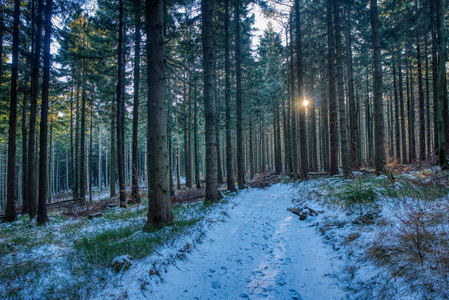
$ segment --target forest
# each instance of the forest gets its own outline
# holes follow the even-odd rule
[[[1,297],[26,298],[35,293],[42,298],[109,298],[120,297],[147,298],[143,286],[152,285],[151,293],[159,289],[147,279],[157,275],[161,294],[165,294],[162,269],[187,258],[206,233],[215,232],[211,224],[229,222],[238,227],[256,216],[277,223],[272,215],[249,204],[265,199],[284,221],[294,215],[316,227],[283,223],[290,233],[282,238],[299,248],[308,241],[292,234],[299,228],[311,241],[322,261],[334,261],[335,257],[322,249],[335,250],[345,264],[335,276],[324,282],[336,290],[326,289],[302,273],[297,275],[324,294],[307,294],[307,290],[284,293],[282,286],[295,283],[294,278],[265,286],[265,279],[248,278],[240,297],[258,299],[268,295],[281,299],[396,298],[400,294],[426,299],[448,298],[449,245],[448,188],[449,114],[447,72],[447,41],[448,3],[444,0],[159,0],[2,0],[0,4],[0,237],[0,260],[5,266],[0,274]],[[144,264],[153,266],[139,287],[132,275],[124,275],[128,291],[117,290],[115,274],[134,268],[136,275]],[[227,278],[212,282],[213,291],[203,297],[220,299],[239,296]],[[63,289],[44,274],[55,264],[68,269],[71,284]],[[369,278],[352,259],[352,255],[380,271]],[[38,251],[57,256],[65,257],[63,262],[50,261]],[[264,227],[256,225],[245,230],[266,236]],[[241,207],[230,218],[227,208]],[[176,299],[181,296],[175,292],[161,299]],[[150,259],[154,255],[165,258],[158,264]],[[92,280],[82,270],[95,270]],[[202,294],[197,289],[185,299]],[[338,268],[318,262],[320,268]],[[269,248],[278,245],[267,238]],[[218,243],[209,251],[221,251]],[[174,283],[182,275],[171,275]],[[171,248],[163,253],[158,247]]]

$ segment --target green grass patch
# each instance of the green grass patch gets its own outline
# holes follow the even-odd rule
[[[398,185],[389,185],[384,189],[379,192],[386,197],[394,198],[403,197],[408,197],[417,199],[428,200],[433,200],[441,198],[447,196],[449,191],[448,187],[444,184],[440,182],[436,181],[429,181],[425,184],[421,182],[413,181],[407,178],[397,176]]]
[[[368,205],[376,201],[378,197],[375,191],[372,187],[365,184],[360,180],[356,179],[343,186],[342,191],[336,194],[338,199],[349,209],[352,210],[357,206],[362,214],[363,212],[363,207]]]

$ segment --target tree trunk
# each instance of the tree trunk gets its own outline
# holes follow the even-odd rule
[[[110,196],[111,198],[115,197],[116,193],[116,147],[115,149],[116,143],[116,118],[115,120],[116,112],[116,106],[112,104],[111,115],[111,137],[110,164]]]
[[[409,153],[409,163],[413,163],[416,158],[415,135],[414,129],[415,117],[415,110],[413,90],[413,79],[408,61],[406,58],[406,85],[407,101],[408,121]]]
[[[339,173],[338,168],[338,159],[337,152],[338,148],[337,133],[337,104],[336,93],[335,70],[335,45],[334,26],[332,18],[333,10],[333,0],[327,0],[327,23],[328,53],[328,74],[329,86],[328,84],[329,92],[329,117],[330,139],[330,174],[335,175]]]
[[[292,151],[292,158],[293,178],[295,181],[299,178],[298,173],[297,143],[296,112],[298,107],[298,103],[296,95],[295,86],[294,62],[294,58],[293,47],[294,47],[293,40],[293,12],[291,12],[290,17],[290,45],[289,49],[290,59],[290,81],[291,115],[291,129]]]
[[[432,147],[431,146],[431,135],[430,114],[430,98],[429,77],[429,69],[428,56],[428,52],[427,35],[424,36],[425,43],[424,41],[425,55],[425,69],[426,97],[426,147],[426,153],[428,156],[431,152]]]
[[[35,217],[37,212],[37,177],[36,154],[36,130],[37,108],[38,91],[40,59],[41,55],[41,40],[43,5],[43,0],[38,0],[38,8],[35,20],[36,28],[36,34],[34,38],[35,45],[34,46],[34,52],[32,56],[31,91],[30,116],[30,124],[28,144],[28,186],[29,190],[28,199],[28,212],[31,220]]]
[[[74,170],[75,166],[74,161],[74,154],[73,129],[73,77],[72,79],[71,86],[70,107],[70,167],[68,171],[70,174],[71,181],[70,182],[70,186],[67,186],[67,189],[71,189],[73,195],[74,187]]]
[[[199,189],[201,188],[200,180],[199,161],[199,151],[198,130],[198,110],[197,97],[196,84],[195,86],[195,90],[194,95],[195,93],[194,112],[194,164],[195,182],[196,188]]]
[[[443,115],[444,111],[443,107],[444,103],[444,92],[446,88],[445,84],[446,74],[446,61],[447,57],[446,48],[446,33],[445,8],[446,0],[439,0],[438,15],[438,20],[440,32],[438,39],[439,53],[438,75],[437,90],[437,126],[436,130],[438,134],[438,144],[439,163],[442,169],[448,169],[448,164],[446,154],[446,146],[444,124],[444,117]]]
[[[203,34],[203,56],[204,78],[204,90],[205,124],[205,138],[206,172],[206,201],[210,201],[214,202],[218,200],[219,196],[217,188],[217,149],[215,133],[216,125],[216,114],[215,95],[214,84],[215,80],[214,71],[214,53],[213,18],[212,19],[214,9],[212,0],[202,0],[202,8],[203,26],[202,30]]]
[[[187,107],[185,107],[185,130],[184,134],[185,146],[185,170],[186,184],[186,188],[192,188],[192,183],[191,160],[192,162],[191,155],[191,127],[192,99],[193,95],[192,90],[192,71],[189,74],[189,90]]]
[[[80,178],[79,173],[80,175],[80,85],[78,80],[76,88],[77,92],[76,97],[76,113],[75,136],[75,157],[74,178],[75,176],[74,183],[73,198],[78,200],[80,197],[79,190]]]
[[[176,175],[177,189],[179,190],[181,189],[180,176],[180,160],[179,156],[180,156],[179,136],[179,124],[178,111],[178,107],[176,107],[175,112],[176,133],[176,144],[175,161]]]
[[[305,97],[304,86],[303,59],[302,48],[302,39],[301,32],[299,0],[295,0],[296,22],[296,42],[297,64],[298,93],[298,98],[300,99],[299,112],[299,128],[300,150],[300,158],[301,168],[300,176],[302,180],[308,179],[308,169],[307,136],[306,113]]]
[[[421,57],[420,42],[418,37],[416,44],[417,57],[418,69],[418,81],[419,103],[419,146],[420,152],[419,156],[421,161],[424,161],[426,156],[426,151],[425,128],[425,121],[424,117],[425,113],[424,98],[423,81],[422,74]]]
[[[22,112],[22,141],[22,190],[22,215],[28,212],[27,202],[26,199],[28,199],[28,170],[28,140],[27,123],[26,125],[27,119],[27,106],[28,98],[29,94],[25,93],[23,101]]]
[[[243,117],[241,76],[242,76],[241,63],[241,43],[240,12],[241,0],[235,0],[235,28],[236,32],[235,45],[236,73],[236,102],[237,124],[237,174],[238,188],[243,190],[245,182],[244,156],[243,145]]]
[[[339,0],[334,0],[334,22],[336,42],[336,61],[338,94],[339,112],[340,138],[342,163],[343,175],[346,179],[347,178],[352,176],[352,172],[350,163],[348,141],[347,122],[346,115],[346,111],[344,95],[344,85],[343,81],[344,77],[343,70],[342,45],[341,38],[340,15],[340,9]]]
[[[86,165],[85,161],[86,129],[86,103],[87,91],[86,82],[87,64],[84,58],[83,62],[82,79],[81,111],[80,139],[79,148],[79,154],[80,152],[79,159],[79,196],[81,205],[85,205],[86,183]]]
[[[252,118],[250,118],[249,121],[249,143],[250,153],[249,157],[250,167],[250,179],[253,179],[255,174],[254,160],[254,156],[253,137],[253,125]]]
[[[430,15],[432,38],[432,73],[433,85],[432,83],[433,89],[433,108],[434,106],[433,117],[434,133],[433,138],[434,150],[437,150],[439,146],[438,141],[438,126],[437,122],[438,118],[437,112],[438,98],[438,53],[437,55],[438,47],[438,36],[439,34],[437,29],[438,17],[436,13],[436,6],[437,0],[430,0]]]
[[[3,77],[2,78],[3,72],[2,74],[3,68],[3,30],[4,32],[3,18],[4,14],[3,7],[2,5],[0,8],[0,85],[1,85]]]
[[[141,25],[140,18],[140,1],[137,1],[135,9],[135,34],[134,65],[134,84],[133,119],[132,148],[132,188],[129,203],[141,203],[139,192],[138,179],[138,132],[139,110],[139,99],[140,77],[140,46],[141,36],[140,29]]]
[[[396,70],[394,54],[393,55],[393,81],[394,97],[395,117],[394,115],[395,125],[395,133],[396,141],[394,158],[399,161],[401,157],[401,153],[400,132],[399,108],[399,98],[398,94],[397,81]]]
[[[14,13],[13,36],[12,63],[11,78],[10,106],[9,119],[8,144],[8,165],[7,170],[8,174],[7,179],[7,202],[5,212],[4,220],[10,222],[15,221],[17,218],[15,204],[16,206],[16,190],[15,192],[16,184],[16,142],[17,112],[18,87],[19,43],[19,33],[20,11],[20,0],[14,0]]]
[[[174,217],[170,199],[168,154],[167,147],[167,122],[165,96],[165,64],[164,9],[164,0],[146,0],[147,56],[148,61],[147,68],[147,78],[148,90],[153,91],[148,96],[148,102],[147,106],[148,114],[147,128],[148,156],[148,167],[149,171],[148,182],[148,196],[149,200],[148,213],[148,219],[144,229],[148,229],[152,227],[162,227],[173,222]]]
[[[88,180],[89,190],[89,203],[92,204],[92,190],[93,178],[92,165],[93,145],[93,102],[91,105],[90,124],[90,138],[89,147],[88,166]],[[100,151],[99,153],[99,160],[100,158]],[[99,188],[99,183],[98,185],[98,190]]]
[[[126,207],[126,198],[125,175],[125,137],[124,118],[125,112],[124,93],[124,68],[123,45],[124,34],[123,29],[123,0],[119,0],[119,27],[118,50],[118,71],[117,94],[117,162],[119,181],[119,195],[120,207]]]
[[[231,89],[231,83],[230,78],[231,74],[230,65],[230,41],[229,37],[230,25],[229,0],[225,0],[225,12],[224,16],[225,18],[224,22],[225,26],[224,31],[225,29],[225,93],[226,127],[226,172],[227,190],[232,192],[236,191],[235,187],[233,171],[232,165],[233,163],[232,147],[231,122],[231,109],[230,105]]]
[[[47,213],[47,194],[48,190],[47,173],[47,150],[48,118],[49,96],[50,72],[50,56],[51,34],[51,29],[52,0],[47,0],[45,11],[45,26],[44,49],[43,83],[42,88],[42,101],[41,112],[40,135],[39,167],[39,182],[38,205],[38,209],[37,220],[38,224],[43,224],[49,221]]]
[[[355,101],[354,88],[353,62],[352,44],[351,29],[351,22],[350,11],[348,11],[348,19],[347,17],[348,24],[346,32],[346,41],[347,61],[348,83],[348,97],[350,116],[349,114],[350,134],[350,148],[349,152],[352,160],[352,169],[359,169],[359,164],[357,137],[358,132],[357,119],[357,110]]]
[[[374,106],[375,140],[375,166],[378,172],[383,172],[385,168],[385,156],[384,133],[383,101],[382,96],[382,74],[380,41],[379,26],[380,28],[377,6],[377,0],[370,0],[371,5],[370,9],[371,25],[372,29],[373,49],[374,79],[373,83],[374,95]]]
[[[405,113],[404,104],[403,89],[402,70],[401,61],[401,57],[399,57],[398,71],[399,93],[399,101],[401,130],[401,156],[402,154],[401,163],[403,164],[407,164],[408,162],[407,153],[407,149],[406,144],[407,146],[406,133]],[[399,52],[400,54],[400,48],[398,48]]]
[[[215,129],[217,158],[217,184],[222,186],[223,182],[223,177],[221,161],[220,142],[220,109],[218,103],[218,96],[216,96],[216,120]],[[215,91],[217,94],[217,90],[215,87]],[[216,76],[214,73],[214,77]]]

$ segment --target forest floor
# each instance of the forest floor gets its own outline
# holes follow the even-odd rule
[[[449,174],[435,168],[396,170],[392,177],[374,175],[368,172],[354,172],[354,179],[345,179],[340,176],[327,176],[296,183],[280,183],[259,189],[254,188],[227,195],[221,202],[207,206],[201,201],[174,205],[175,223],[161,230],[149,233],[141,231],[146,220],[147,200],[124,209],[116,207],[103,209],[100,216],[90,219],[84,214],[74,214],[68,209],[55,210],[50,213],[51,222],[43,227],[32,225],[25,215],[13,224],[0,224],[0,298],[21,299],[47,298],[94,299],[262,299],[447,299],[449,295]]]
[[[345,294],[335,278],[339,262],[335,256],[331,247],[322,243],[322,238],[316,230],[307,223],[300,222],[296,216],[288,211],[297,192],[290,184],[277,184],[269,188],[247,190],[230,200],[223,220],[208,230],[201,244],[196,244],[190,255],[175,264],[158,264],[153,266],[154,273],[159,275],[148,276],[151,268],[146,261],[140,262],[114,280],[100,295],[106,298],[111,295],[136,299],[233,299],[244,298],[259,299],[263,298],[274,299],[342,299]]]

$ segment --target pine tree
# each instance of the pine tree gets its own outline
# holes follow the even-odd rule
[[[149,200],[148,215],[148,219],[145,227],[146,231],[152,227],[162,227],[173,222],[174,217],[170,200],[169,173],[167,142],[167,119],[165,97],[165,67],[164,63],[165,57],[164,18],[164,0],[146,0],[146,10],[147,54],[147,82],[148,90],[153,92],[148,93],[147,113],[148,112],[147,126],[148,172],[148,196]]]
[[[47,0],[45,8],[45,25],[44,48],[44,61],[43,72],[42,95],[41,120],[40,127],[40,140],[39,163],[39,185],[37,224],[44,224],[49,221],[47,213],[48,182],[47,166],[48,162],[47,153],[48,125],[49,92],[50,76],[50,55],[51,35],[52,25],[51,21],[52,9],[52,0]]]
[[[19,34],[20,12],[20,0],[14,0],[14,13],[13,36],[12,63],[11,78],[10,106],[9,119],[8,144],[8,165],[7,170],[8,174],[7,181],[7,203],[5,213],[4,220],[10,222],[17,219],[16,212],[16,193],[15,189],[16,185],[16,142],[17,110],[18,88],[18,80],[19,48]]]
[[[215,97],[214,82],[215,84],[214,67],[214,43],[212,18],[213,12],[213,4],[211,0],[202,0],[202,14],[203,50],[204,85],[204,87],[205,126],[206,162],[206,200],[214,202],[218,200],[219,196],[217,188],[217,152],[215,132],[216,112]]]
[[[384,132],[383,102],[382,95],[382,74],[380,40],[379,28],[380,28],[378,13],[377,0],[370,0],[370,11],[373,45],[374,81],[373,85],[374,91],[374,104],[375,136],[375,165],[378,172],[383,172],[385,168],[385,155]]]

